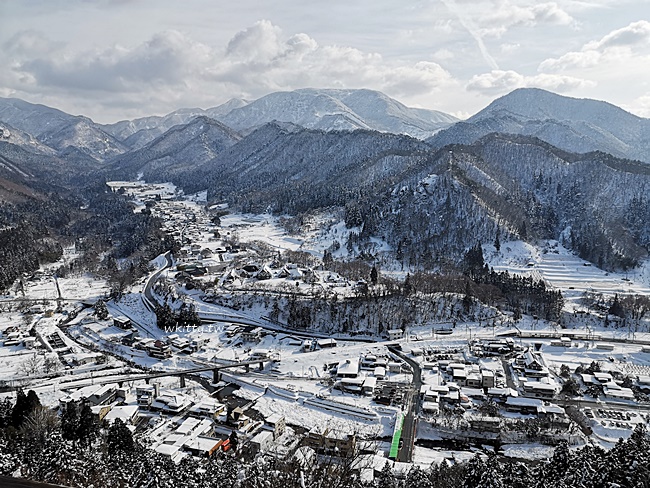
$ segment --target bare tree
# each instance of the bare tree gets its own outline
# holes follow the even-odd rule
[[[43,367],[43,358],[35,353],[20,364],[20,371],[28,376],[37,373],[41,371]]]
[[[59,419],[55,411],[39,405],[27,418],[21,427],[21,431],[24,437],[31,439],[40,445],[43,445],[47,439],[51,437],[52,433],[56,431],[59,427]]]

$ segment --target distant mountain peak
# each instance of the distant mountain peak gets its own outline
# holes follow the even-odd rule
[[[240,108],[235,109],[219,119],[237,130],[248,130],[274,120],[293,123],[302,127],[326,130],[346,130],[367,129],[409,135],[419,138],[424,138],[457,121],[456,117],[433,110],[416,109],[410,108],[380,92],[367,89],[330,89],[304,88],[292,91],[283,91],[271,93]]]
[[[618,157],[640,160],[650,163],[650,119],[641,118],[607,102],[589,99],[581,99],[568,97],[537,88],[520,88],[495,100],[482,110],[468,119],[438,133],[428,140],[435,148],[454,143],[471,144],[488,133],[495,132],[535,136],[563,150],[576,153],[585,153],[593,151],[602,151]]]

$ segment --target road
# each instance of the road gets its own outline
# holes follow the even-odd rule
[[[144,300],[143,301],[145,305],[150,311],[154,311],[155,307],[159,304],[153,296],[151,289],[153,285],[157,280],[161,273],[162,273],[167,269],[171,267],[173,263],[170,251],[165,253],[166,265],[159,270],[154,273],[148,278],[143,291]]]
[[[501,357],[501,361],[504,371],[507,387],[511,389],[516,391],[517,387],[512,376],[512,371],[509,363],[506,357]]]
[[[421,369],[418,363],[400,352],[396,348],[388,347],[391,352],[402,359],[410,365],[413,371],[413,380],[412,389],[410,392],[410,397],[404,402],[407,410],[404,420],[402,432],[402,438],[403,442],[402,447],[398,452],[397,461],[409,463],[412,461],[415,440],[416,436],[417,422],[419,411],[419,394],[422,386]]]

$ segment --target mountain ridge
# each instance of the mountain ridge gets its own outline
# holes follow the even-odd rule
[[[610,103],[591,99],[582,99],[567,97],[536,88],[520,88],[491,102],[488,106],[471,117],[439,132],[426,141],[438,148],[453,143],[471,144],[490,132],[496,132],[535,136],[569,152],[582,153],[599,150],[619,157],[644,161],[650,164],[650,120],[632,114]]]

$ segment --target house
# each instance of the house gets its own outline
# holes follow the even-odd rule
[[[62,358],[66,363],[71,365],[78,366],[97,363],[103,355],[100,353],[87,352],[89,353],[74,353],[63,355]]]
[[[197,436],[186,441],[183,445],[184,449],[193,455],[199,457],[209,457],[221,447],[225,439],[205,436]]]
[[[254,453],[259,453],[266,452],[270,450],[274,443],[274,439],[273,432],[262,430],[255,435],[250,441],[250,446]]]
[[[107,384],[99,388],[87,397],[87,400],[93,405],[105,405],[114,401],[116,397],[117,391],[117,385],[113,384]]]
[[[225,333],[228,338],[232,338],[233,337],[238,333],[240,332],[241,328],[242,327],[232,324],[225,329]]]
[[[275,413],[266,418],[266,424],[273,428],[273,437],[275,441],[284,434],[286,428],[286,424],[285,417],[282,415]]]
[[[271,351],[267,349],[253,349],[249,354],[249,358],[250,360],[263,359],[267,359],[271,356]]]
[[[401,371],[401,363],[397,362],[388,362],[387,367],[389,372],[394,373],[400,373]]]
[[[211,398],[204,398],[198,403],[194,405],[190,408],[188,412],[191,416],[195,417],[199,417],[216,419],[226,410],[226,406],[215,399]]]
[[[462,386],[466,386],[467,377],[467,373],[465,368],[464,366],[461,368],[456,368],[452,369],[452,373],[453,381]]]
[[[387,331],[388,337],[390,341],[402,339],[404,335],[404,333],[402,329],[391,329]]]
[[[493,401],[501,403],[505,402],[508,397],[513,396],[518,396],[517,392],[509,388],[498,388],[494,387],[487,389],[487,397]]]
[[[180,413],[192,404],[190,401],[184,394],[170,391],[166,391],[166,392],[155,398],[150,406],[150,410],[160,410],[169,413]]]
[[[422,404],[422,411],[426,413],[433,414],[435,415],[439,413],[440,407],[439,403],[435,401],[424,401]]]
[[[523,385],[524,390],[527,394],[534,395],[538,397],[550,398],[554,397],[557,391],[557,386],[553,383],[546,383],[538,381],[526,381]]]
[[[470,388],[481,388],[482,386],[482,378],[480,374],[475,373],[472,373],[468,374],[465,381],[465,385]]]
[[[235,427],[237,429],[241,429],[250,423],[251,419],[245,415],[242,407],[236,407],[229,412],[226,419],[228,424]]]
[[[175,349],[180,353],[190,354],[190,353],[194,352],[189,339],[184,337],[177,337],[171,340],[170,341],[168,337],[168,344]]]
[[[159,383],[155,383],[152,385],[140,386],[136,388],[136,397],[138,406],[149,409],[155,398],[160,394],[159,389]]]
[[[343,391],[359,394],[363,393],[363,385],[366,379],[362,377],[344,377],[339,380],[335,386]]]
[[[168,458],[172,461],[177,464],[183,458],[183,454],[180,450],[180,446],[176,445],[171,445],[163,443],[156,447],[154,451]]]
[[[329,430],[325,436],[323,448],[326,453],[335,454],[341,457],[346,458],[352,457],[356,451],[356,435],[347,433],[347,432],[336,430]]]
[[[337,369],[337,378],[356,378],[359,373],[359,359],[347,359],[339,362]]]
[[[100,405],[96,406],[92,406],[91,409],[92,414],[96,417],[99,422],[101,422],[111,410],[112,406],[110,405]]]
[[[194,417],[188,417],[179,421],[179,424],[175,431],[175,433],[181,436],[185,436],[208,435],[212,433],[213,429],[213,424],[211,420],[207,419],[198,419]]]
[[[484,432],[499,433],[501,430],[501,418],[497,417],[490,417],[475,415],[465,415],[470,424],[470,429],[480,432]]]
[[[386,371],[385,367],[381,366],[378,366],[374,368],[373,372],[373,376],[377,378],[378,379],[384,379],[386,375]]]
[[[335,339],[331,338],[326,338],[328,339],[320,339],[316,342],[321,349],[335,347],[337,346],[337,343]]]
[[[305,440],[306,445],[316,451],[322,450],[324,444],[325,436],[329,431],[329,427],[320,425],[318,425],[313,427],[308,433]]]
[[[594,372],[593,375],[601,384],[610,383],[613,381],[613,377],[610,373],[602,372]]]
[[[624,388],[612,381],[604,384],[603,392],[606,397],[615,399],[630,400],[634,400],[635,398],[633,391],[629,388]]]
[[[125,330],[130,329],[132,325],[131,320],[127,317],[123,315],[118,315],[113,317],[113,325],[117,327]]]
[[[309,469],[315,464],[316,460],[316,452],[311,448],[307,446],[303,446],[298,448],[294,454],[293,459],[299,464],[302,469]]]
[[[505,407],[507,411],[515,412],[519,412],[523,414],[537,414],[539,407],[543,407],[543,403],[542,400],[532,398],[516,397],[508,397],[505,403]]]
[[[373,370],[375,367],[377,359],[377,356],[376,356],[372,354],[367,354],[361,358],[360,363],[360,368],[362,369],[366,369]]]
[[[493,371],[489,370],[482,370],[481,373],[482,383],[481,387],[484,388],[494,388],[495,386],[495,375]]]
[[[129,424],[134,425],[137,423],[138,413],[139,408],[138,405],[126,405],[122,406],[115,406],[108,412],[104,418],[106,422],[111,423],[115,421],[116,419],[120,419],[124,424]]]
[[[168,358],[172,356],[172,352],[169,345],[159,340],[157,340],[147,345],[146,349],[149,356],[159,359],[164,359]]]
[[[261,327],[253,326],[244,326],[240,331],[240,336],[243,341],[254,342],[258,342],[260,341],[263,329]]]
[[[549,370],[543,363],[541,357],[537,354],[534,353],[528,348],[518,360],[517,362],[519,369],[523,369],[526,376],[535,378],[546,377],[549,375]]]
[[[377,384],[378,377],[374,376],[367,376],[364,380],[361,386],[361,392],[366,395],[373,395]]]

